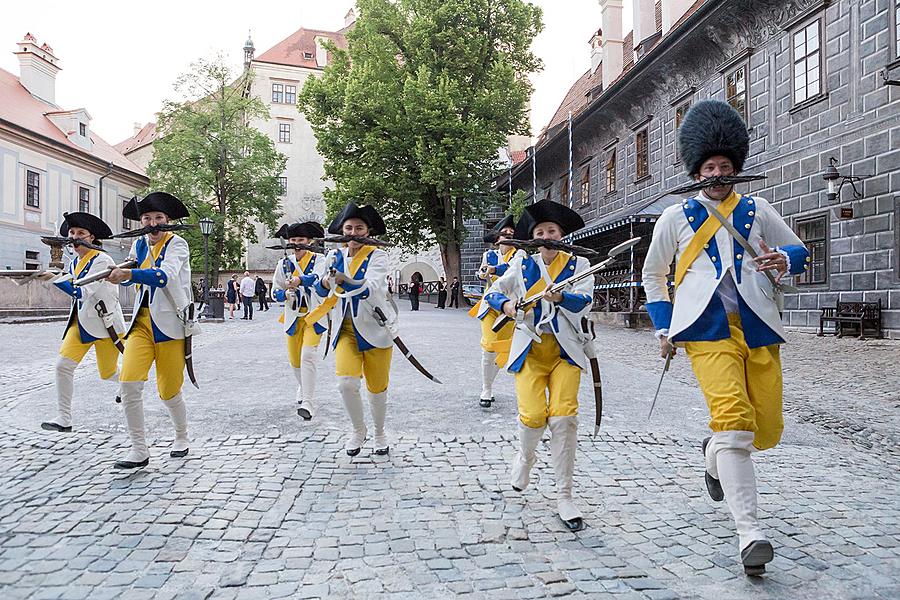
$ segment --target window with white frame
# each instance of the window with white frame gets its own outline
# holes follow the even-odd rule
[[[605,168],[606,180],[606,194],[613,194],[616,190],[616,151],[614,148],[609,152]]]
[[[893,20],[894,32],[894,47],[895,57],[900,58],[900,0],[895,0]]]
[[[279,142],[286,143],[291,143],[291,125],[288,123],[279,123],[279,131],[278,136]]]
[[[280,83],[272,83],[272,103],[284,103],[284,85]]]
[[[680,163],[680,155],[677,140],[677,135],[679,128],[691,106],[691,101],[689,100],[678,105],[675,110],[675,135],[676,133],[675,151],[676,163]]]
[[[78,191],[78,208],[79,212],[83,212],[90,213],[90,191],[88,188],[79,186]]]
[[[744,63],[725,74],[725,82],[726,102],[741,114],[746,124],[748,122],[747,95],[748,65]]]
[[[132,224],[131,220],[123,216],[122,221],[122,230],[132,230]],[[128,204],[130,199],[122,197],[121,200],[123,211]]]
[[[26,170],[26,206],[33,208],[40,208],[40,173],[36,171]]]
[[[284,90],[284,102],[291,105],[296,104],[297,100],[297,89],[296,85],[285,85]]]
[[[281,195],[283,196],[287,195],[288,189],[288,181],[287,177],[277,177],[278,183],[281,189]]]
[[[584,206],[590,203],[590,165],[585,165],[582,170],[581,187],[580,191],[581,195],[581,205]]]
[[[87,127],[85,123],[79,123],[79,132],[82,137],[86,137],[87,135]]]
[[[799,104],[822,93],[822,55],[821,32],[822,19],[816,19],[800,28],[792,34],[793,48],[793,69],[794,103]]]

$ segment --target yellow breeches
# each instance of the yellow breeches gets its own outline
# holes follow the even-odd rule
[[[97,362],[97,366],[100,377],[105,380],[114,376],[117,371],[119,352],[109,337],[82,344],[76,317],[66,332],[59,353],[63,357],[69,359],[79,364],[89,350],[94,346]]]
[[[515,384],[518,402],[519,418],[526,427],[537,428],[545,426],[550,416],[576,416],[578,407],[578,394],[581,372],[579,368],[562,358],[558,343],[553,334],[543,334],[541,344],[532,343],[521,370],[515,374]]]
[[[364,377],[367,390],[373,394],[385,391],[388,387],[390,366],[392,355],[392,347],[384,348],[374,348],[360,352],[351,320],[347,318],[342,323],[339,337],[334,353],[335,357],[336,375],[348,377]]]
[[[760,450],[772,448],[779,442],[784,426],[782,411],[782,373],[779,345],[773,345],[750,349],[746,344],[738,315],[729,315],[730,338],[716,341],[686,342],[685,349],[708,405],[711,418],[709,425],[712,431],[751,431],[755,433],[754,446]]]
[[[480,322],[482,331],[481,342],[481,346],[485,351],[496,353],[495,361],[498,367],[502,367],[507,363],[511,345],[511,341],[515,327],[515,323],[511,321],[505,325],[499,332],[492,331],[492,327],[499,314],[496,310],[490,309]]]
[[[319,343],[321,338],[321,334],[317,334],[312,325],[307,325],[302,316],[296,320],[295,331],[293,335],[286,335],[287,343],[287,349],[290,363],[293,368],[300,368],[302,352],[303,348],[316,347]]]
[[[150,314],[148,309],[141,308],[135,323],[126,340],[120,381],[125,382],[147,381],[151,366],[155,361],[158,394],[162,400],[169,400],[180,392],[183,384],[185,363],[184,350],[184,340],[180,339],[154,343]]]

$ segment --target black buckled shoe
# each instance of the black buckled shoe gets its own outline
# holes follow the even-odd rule
[[[359,454],[361,450],[361,447],[356,447],[358,448],[346,449],[347,456],[353,457]]]
[[[72,426],[65,427],[54,422],[41,422],[41,428],[48,431],[65,432],[72,432]]]
[[[307,421],[311,420],[312,416],[310,412],[307,408],[301,406],[297,409],[297,413],[303,420]]]
[[[774,551],[771,543],[765,540],[757,540],[750,543],[741,553],[741,559],[746,575],[751,576],[761,576],[766,570],[765,565],[773,560],[774,556]]]
[[[383,448],[379,448],[374,450],[374,454],[380,456],[384,456],[389,454],[389,447],[385,447]]]
[[[724,500],[724,491],[719,480],[713,477],[709,472],[705,470],[705,481],[707,490],[710,497],[713,501],[720,502]],[[701,449],[705,460],[706,449],[712,437],[708,437],[703,440]]]
[[[479,403],[481,407],[486,408],[491,408],[492,404],[495,400],[495,397],[492,396],[490,399],[484,398],[480,398]]]
[[[189,452],[189,449],[185,448],[187,449],[181,450],[174,450],[170,451],[170,457],[175,458],[182,458],[187,456]]]
[[[149,457],[141,461],[132,461],[124,460],[116,461],[114,465],[115,469],[125,469],[125,470],[138,468],[147,466],[149,462]]]
[[[570,520],[565,520],[560,517],[560,519],[564,525],[569,531],[574,532],[581,531],[584,527],[583,519],[580,516]]]

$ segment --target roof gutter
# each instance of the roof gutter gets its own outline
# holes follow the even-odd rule
[[[665,51],[687,35],[711,12],[723,4],[714,0],[707,0],[674,31],[660,40],[643,59],[622,76],[615,84],[601,94],[597,99],[590,103],[577,115],[573,117],[573,128],[584,120],[607,102],[621,94],[630,82],[641,75],[651,64],[661,58]],[[562,132],[567,129],[565,127],[553,137],[542,144],[532,146],[534,152],[539,154],[541,148],[550,146],[562,138]],[[512,179],[514,179],[520,174],[524,167],[513,170]]]

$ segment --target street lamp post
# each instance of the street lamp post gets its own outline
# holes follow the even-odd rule
[[[208,239],[212,232],[214,223],[212,219],[205,217],[199,220],[199,227],[204,239],[204,271],[205,273],[203,295],[204,309],[203,318],[209,319],[213,316],[210,310],[209,299],[209,278]]]

